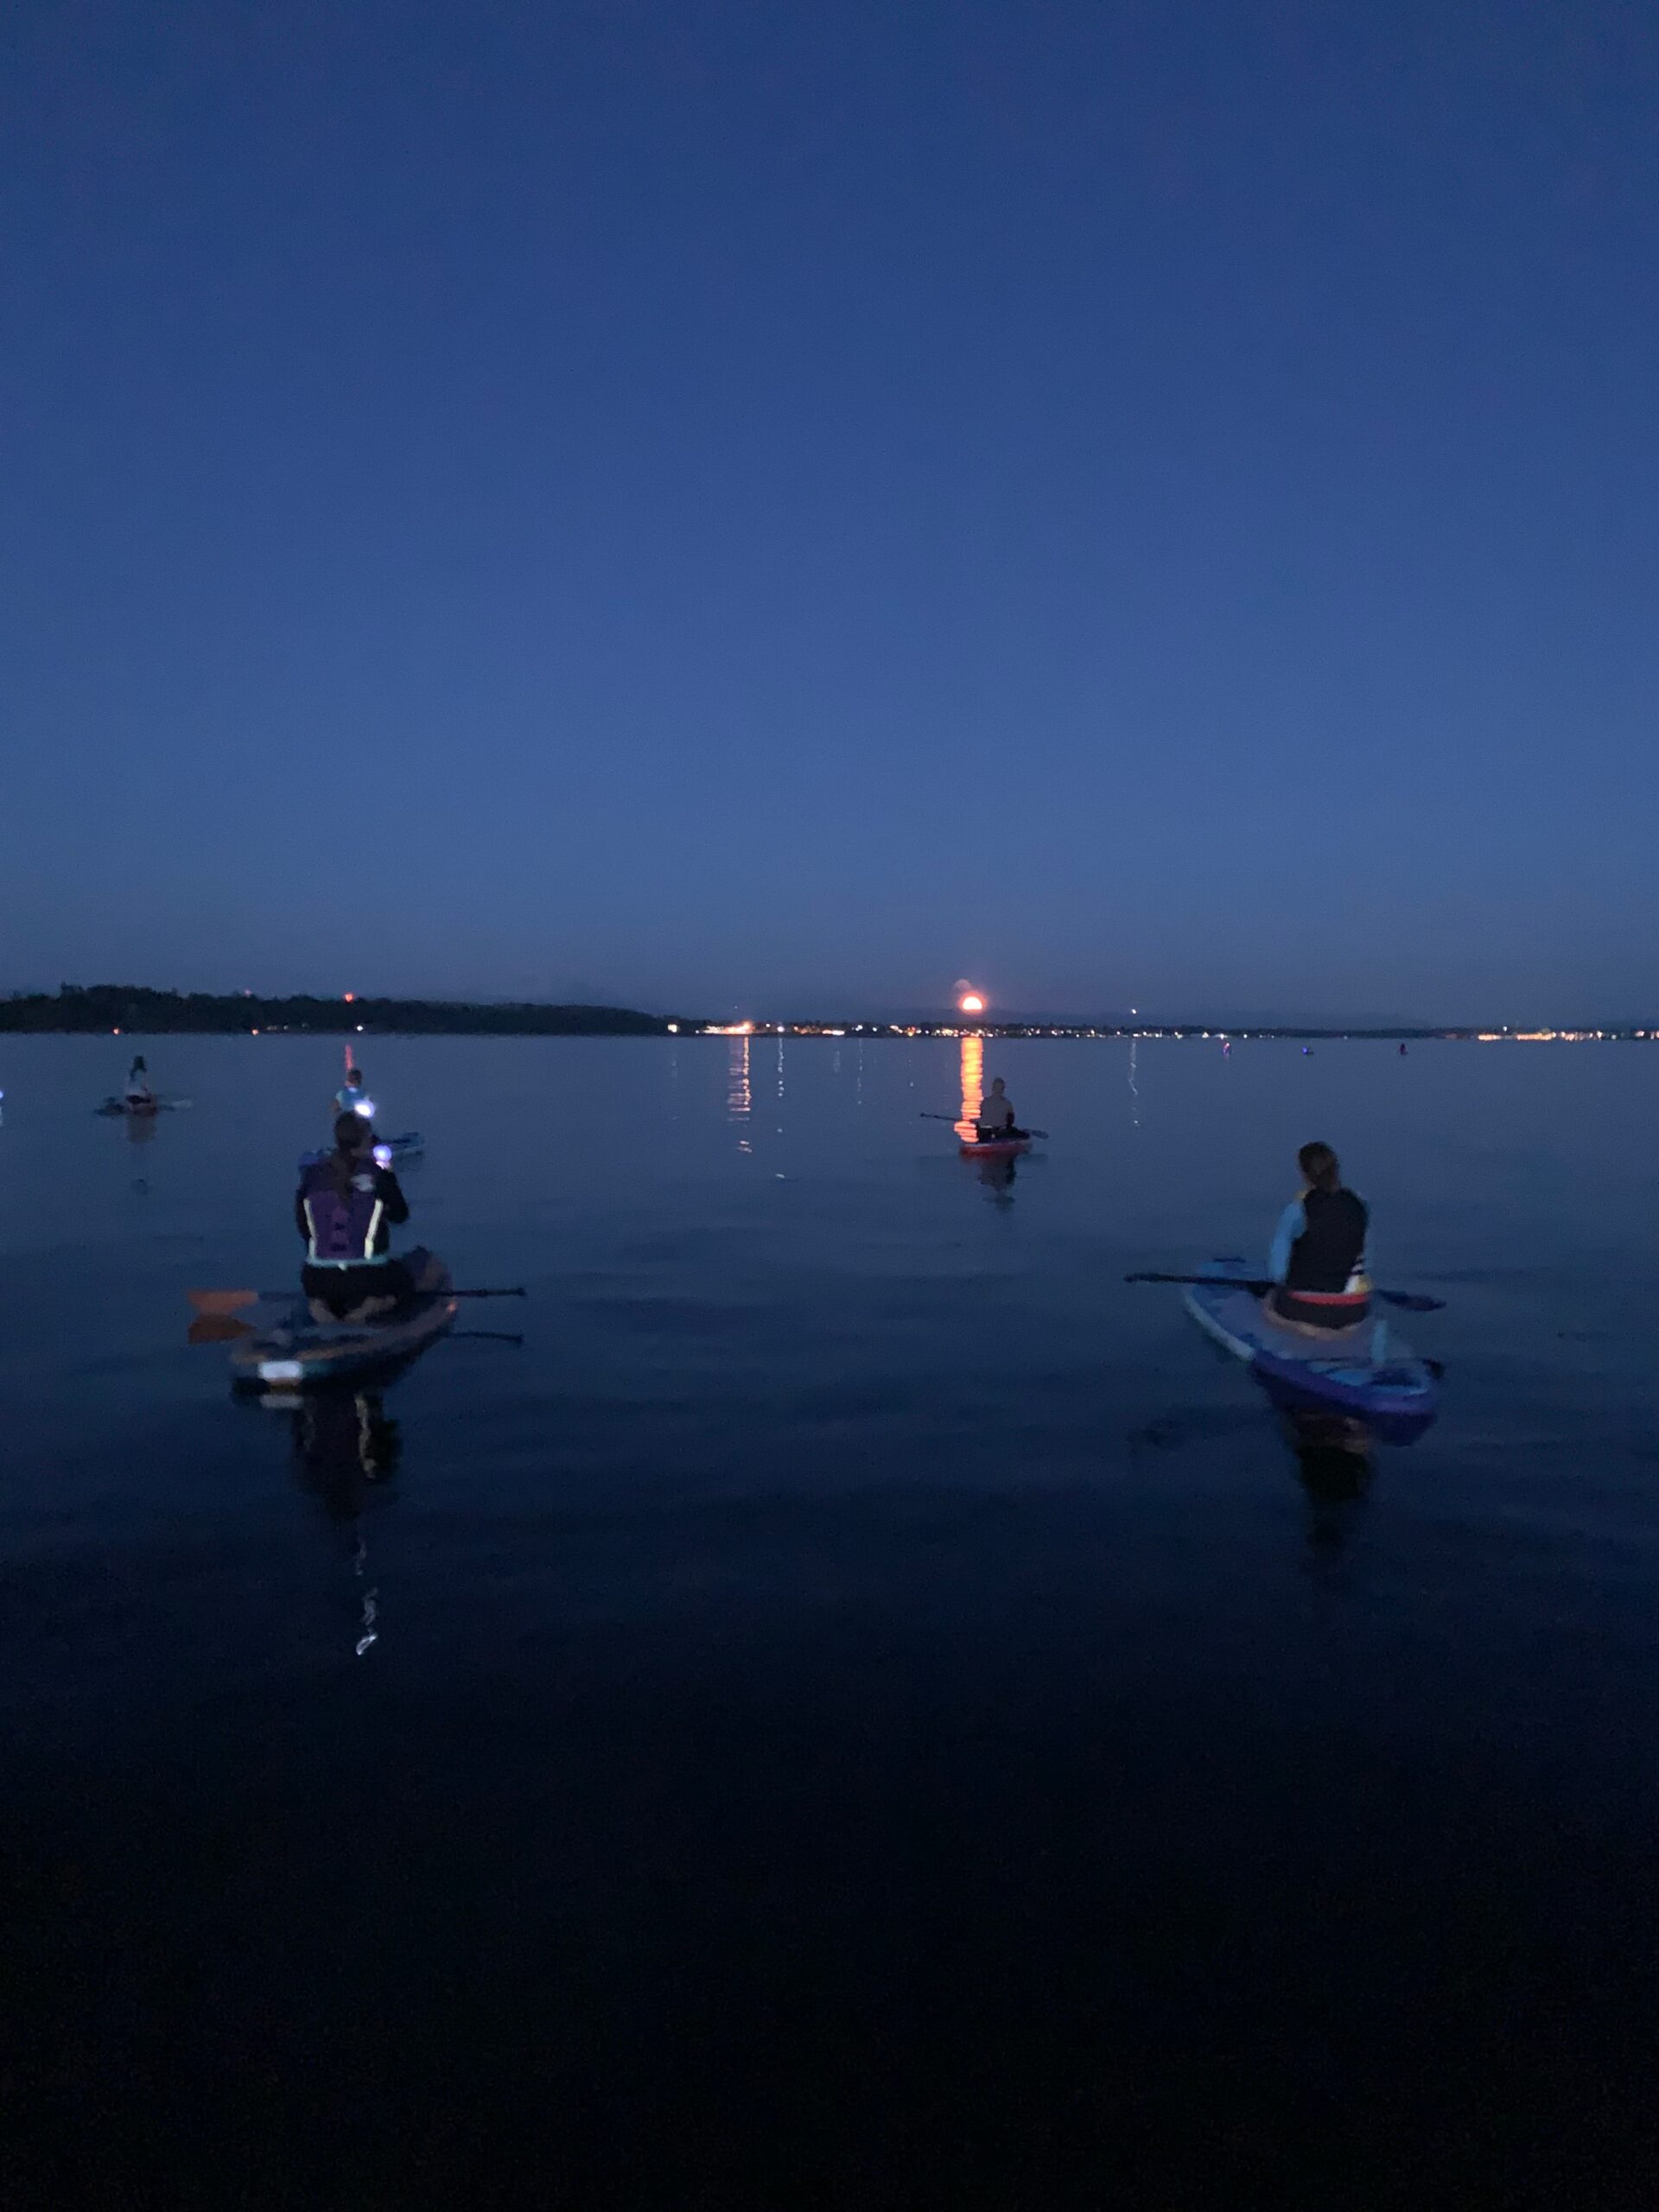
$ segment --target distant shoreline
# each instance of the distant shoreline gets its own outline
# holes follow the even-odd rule
[[[137,986],[63,986],[57,994],[16,994],[0,1001],[0,1034],[221,1034],[355,1035],[851,1037],[860,1039],[963,1038],[1238,1041],[1515,1042],[1659,1041],[1659,1026],[1528,1030],[1469,1026],[1369,1027],[1266,1025],[1231,1027],[1189,1022],[1063,1023],[963,1020],[948,1016],[929,1022],[711,1021],[705,1017],[665,1016],[609,1006],[452,1001],[345,995],[337,998],[162,992]]]
[[[65,987],[57,994],[15,995],[0,1001],[0,1033],[78,1034],[301,1034],[348,1036],[355,1034],[657,1036],[697,1031],[706,1026],[699,1020],[677,1020],[622,1007],[520,1003],[495,1004],[378,998],[355,995],[328,999],[303,995],[278,998],[251,994],[181,994],[124,986]]]

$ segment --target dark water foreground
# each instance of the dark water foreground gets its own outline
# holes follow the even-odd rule
[[[30,1039],[6,1052],[0,1180],[7,1276],[0,1700],[8,1829],[3,2174],[13,2202],[895,2206],[1208,2202],[1649,2203],[1658,2164],[1654,1853],[1659,1596],[1652,1327],[1659,1058],[1634,1049],[1336,1048],[1061,1046],[996,1048],[990,1065],[1055,1141],[1007,1185],[984,1181],[917,1112],[957,1103],[953,1047],[740,1043],[376,1043],[368,1070],[389,1127],[425,1129],[429,1158],[407,1179],[419,1230],[471,1281],[528,1282],[529,1306],[467,1316],[528,1340],[447,1344],[387,1390],[292,1414],[230,1401],[219,1355],[185,1346],[183,1287],[285,1279],[289,1167],[336,1074],[326,1046],[169,1039],[156,1078],[197,1102],[140,1140],[84,1112],[119,1076],[115,1044]],[[1258,1245],[1287,1190],[1287,1154],[1310,1135],[1332,1138],[1377,1208],[1382,1275],[1448,1299],[1412,1336],[1448,1365],[1441,1421],[1405,1451],[1284,1421],[1182,1319],[1176,1292],[1124,1287],[1123,1270]],[[540,1139],[537,1100],[555,1079],[595,1098],[597,1133],[578,1149]]]

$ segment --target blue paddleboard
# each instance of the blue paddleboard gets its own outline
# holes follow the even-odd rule
[[[1335,1408],[1383,1422],[1426,1425],[1439,1408],[1435,1375],[1373,1306],[1373,1319],[1333,1336],[1328,1344],[1274,1321],[1252,1291],[1219,1282],[1191,1287],[1185,1300],[1188,1313],[1209,1337],[1248,1365],[1279,1395]],[[1243,1274],[1249,1263],[1235,1256],[1207,1262],[1202,1272],[1224,1277]]]

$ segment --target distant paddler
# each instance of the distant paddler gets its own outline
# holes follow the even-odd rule
[[[1319,1334],[1348,1328],[1369,1319],[1372,1296],[1365,1252],[1370,1210],[1358,1196],[1343,1186],[1338,1158],[1328,1144],[1315,1141],[1302,1146],[1297,1157],[1304,1187],[1281,1214],[1271,1245],[1268,1271],[1274,1287],[1263,1302],[1274,1319]]]
[[[984,1097],[976,1123],[977,1141],[981,1142],[1023,1141],[1029,1133],[1016,1126],[1014,1106],[1006,1093],[1004,1078],[999,1077],[994,1079],[990,1090]]]
[[[366,1123],[372,1124],[376,1109],[375,1103],[367,1093],[365,1077],[359,1066],[353,1065],[347,1068],[342,1085],[333,1096],[332,1110],[335,1116],[353,1112]]]
[[[149,1082],[144,1056],[137,1055],[133,1058],[125,1080],[122,1099],[125,1110],[130,1114],[147,1114],[157,1110],[156,1096]]]
[[[301,1281],[316,1322],[364,1322],[388,1316],[409,1301],[414,1291],[407,1269],[390,1254],[391,1230],[408,1222],[410,1208],[390,1163],[390,1150],[374,1144],[372,1128],[359,1110],[341,1111],[334,1122],[334,1149],[303,1170],[294,1205],[296,1226],[308,1248]]]

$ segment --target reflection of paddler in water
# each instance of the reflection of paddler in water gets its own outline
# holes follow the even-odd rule
[[[330,1523],[351,1534],[353,1574],[363,1586],[354,1652],[361,1657],[378,1641],[379,1633],[379,1592],[369,1580],[367,1554],[360,1519],[372,1491],[389,1485],[402,1458],[399,1425],[385,1413],[379,1391],[323,1390],[304,1395],[293,1414],[292,1441],[302,1486],[318,1498]]]
[[[320,1498],[331,1521],[344,1523],[354,1520],[362,1509],[366,1488],[391,1481],[402,1458],[399,1425],[384,1412],[382,1393],[324,1389],[303,1394],[293,1414],[293,1445],[306,1487]]]
[[[1346,1542],[1371,1480],[1374,1437],[1364,1421],[1347,1415],[1309,1408],[1282,1407],[1285,1435],[1297,1458],[1299,1478],[1308,1499],[1307,1541],[1313,1551],[1332,1555]]]
[[[1011,1204],[1017,1165],[1016,1157],[1009,1155],[982,1160],[976,1163],[978,1179],[1000,1204]]]

